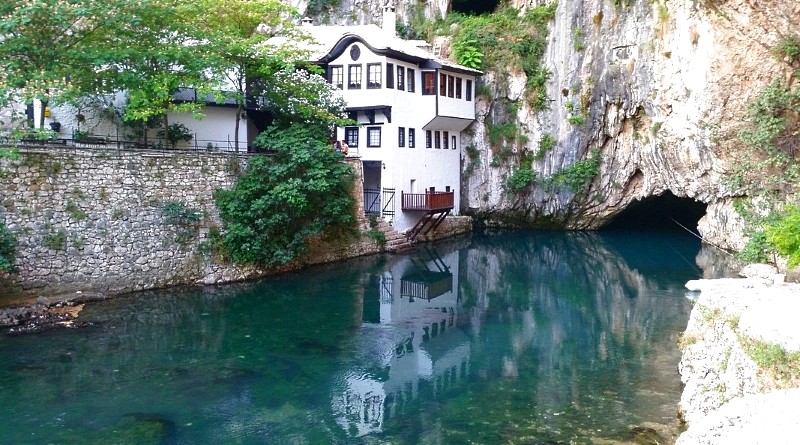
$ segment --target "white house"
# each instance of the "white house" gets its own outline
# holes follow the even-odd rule
[[[427,398],[439,398],[442,393],[458,388],[466,379],[471,369],[471,339],[456,325],[460,313],[463,317],[463,304],[458,294],[458,271],[459,251],[454,251],[442,256],[433,250],[426,250],[411,257],[395,257],[394,264],[375,281],[370,281],[370,286],[377,286],[380,297],[379,304],[364,304],[361,342],[357,346],[357,352],[352,366],[337,376],[331,397],[331,408],[339,426],[354,438],[383,431],[385,421],[413,408],[413,401],[423,395]]]
[[[460,186],[461,133],[475,118],[475,95],[476,79],[482,72],[443,59],[425,49],[426,42],[400,39],[395,34],[396,15],[391,1],[384,9],[383,28],[373,25],[345,26],[314,26],[306,19],[304,30],[318,43],[312,47],[314,61],[324,68],[329,82],[340,90],[346,102],[349,116],[360,125],[337,129],[336,139],[347,141],[351,155],[361,156],[364,170],[365,208],[368,213],[380,215],[400,231],[410,230],[422,220],[459,212]]]

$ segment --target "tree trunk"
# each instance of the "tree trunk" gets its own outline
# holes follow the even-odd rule
[[[239,137],[240,117],[243,111],[243,104],[240,103],[237,108],[235,119],[235,129],[234,136],[235,152],[238,153],[239,151]]]

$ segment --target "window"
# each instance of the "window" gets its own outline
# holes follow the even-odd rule
[[[410,68],[407,68],[407,74],[406,72],[407,82],[407,91],[412,93],[415,92],[415,70]]]
[[[390,63],[387,63],[386,82],[386,87],[389,88],[394,88],[394,65]]]
[[[460,99],[462,98],[462,78],[458,77],[460,78],[456,78],[455,89],[455,98]]]
[[[426,148],[432,148],[432,131],[428,130],[426,130]]]
[[[328,71],[328,81],[334,88],[339,89],[343,89],[343,66],[340,65],[336,66],[329,66]]]
[[[451,148],[454,150],[458,149],[456,145],[457,139],[455,135],[452,135],[451,138]]]
[[[382,65],[379,63],[372,63],[367,65],[368,74],[367,81],[367,88],[374,89],[381,88],[382,72]]]
[[[381,127],[367,127],[367,147],[381,147]]]
[[[440,74],[439,77],[439,95],[443,97],[447,95],[447,75],[445,74]]]
[[[422,95],[434,95],[436,87],[435,82],[435,72],[422,72],[423,82],[423,88]]]
[[[358,127],[345,127],[345,140],[349,147],[358,147]]]
[[[455,80],[454,76],[448,76],[448,97],[452,98],[454,97],[455,85]]]
[[[415,148],[415,129],[413,128],[409,128],[408,131],[408,147],[411,148]]]
[[[472,99],[472,81],[470,80],[466,80],[466,99],[467,101],[471,101]]]
[[[405,84],[404,80],[405,76],[405,68],[401,66],[397,66],[397,89],[400,90],[404,90],[405,88]]]
[[[441,147],[441,135],[440,131],[435,131],[434,134],[434,146],[436,149],[440,149]]]
[[[404,147],[405,145],[405,128],[403,127],[399,127],[398,130],[398,147]]]
[[[360,89],[362,81],[362,65],[348,65],[348,89]]]
[[[444,149],[448,149],[449,147],[449,132],[445,131],[444,133],[443,131],[443,147]]]

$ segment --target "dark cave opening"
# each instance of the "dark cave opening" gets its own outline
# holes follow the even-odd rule
[[[476,15],[487,13],[491,13],[495,11],[499,4],[499,0],[492,1],[486,0],[453,0],[451,8],[453,12],[457,12],[465,14]]]
[[[700,219],[706,214],[707,204],[688,198],[679,198],[669,191],[665,191],[662,195],[649,197],[632,203],[609,222],[601,230],[620,231],[675,232],[688,231],[698,235],[697,225]]]

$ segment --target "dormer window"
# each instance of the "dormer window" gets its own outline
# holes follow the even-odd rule
[[[382,72],[382,65],[379,63],[372,63],[367,65],[368,74],[367,81],[367,88],[372,89],[376,89],[381,88]]]

